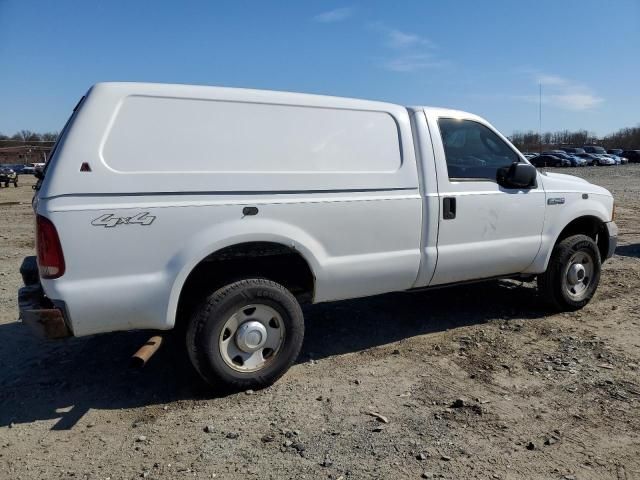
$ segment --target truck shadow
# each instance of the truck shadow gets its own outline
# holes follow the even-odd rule
[[[616,256],[617,255],[629,257],[636,257],[636,258],[640,257],[640,243],[635,243],[637,244],[618,245],[615,251]]]
[[[178,339],[166,343],[144,369],[129,369],[129,357],[149,338],[149,332],[125,332],[53,342],[35,339],[20,323],[0,324],[0,426],[46,420],[57,420],[52,430],[67,430],[73,428],[90,409],[117,409],[156,406],[180,400],[224,396],[225,392],[213,392],[201,382],[192,369]],[[546,314],[532,288],[511,282],[501,281],[425,292],[399,293],[306,307],[306,339],[298,362],[328,357],[388,344],[403,339],[485,322],[493,319],[538,318]]]
[[[453,329],[464,326],[484,323],[488,321],[513,318],[540,318],[549,312],[540,301],[532,285],[509,281],[494,281],[425,291],[402,292],[361,299],[309,306],[305,312],[305,341],[299,360],[320,359],[325,357],[359,351],[413,337]]]

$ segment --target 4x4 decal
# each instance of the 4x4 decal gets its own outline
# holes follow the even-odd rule
[[[119,225],[126,225],[135,224],[145,226],[151,225],[156,218],[155,216],[149,215],[149,212],[142,212],[130,217],[117,217],[112,214],[105,214],[95,219],[90,223],[94,226],[102,226],[106,228],[115,227]]]

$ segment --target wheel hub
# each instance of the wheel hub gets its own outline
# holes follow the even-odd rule
[[[235,342],[239,349],[248,353],[254,352],[262,348],[265,344],[267,340],[267,330],[263,324],[256,320],[252,321],[248,321],[242,324],[238,329],[235,336]]]
[[[280,313],[269,305],[256,303],[243,306],[230,315],[222,327],[218,341],[218,348],[224,362],[232,369],[239,372],[248,373],[258,371],[274,360],[279,353],[285,338],[285,327],[283,319]]]
[[[594,261],[590,253],[584,250],[579,250],[573,254],[564,270],[563,288],[565,292],[573,301],[582,301],[592,288],[595,269]]]
[[[567,276],[568,280],[571,285],[575,285],[582,281],[586,275],[586,271],[584,266],[580,263],[576,263],[571,266],[568,272]]]

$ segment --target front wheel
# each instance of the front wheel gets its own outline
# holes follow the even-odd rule
[[[296,359],[301,349],[304,333],[304,321],[300,305],[292,294],[283,286],[267,279],[253,278],[235,282],[221,288],[212,294],[195,310],[187,330],[187,346],[191,362],[202,378],[211,385],[240,390],[263,388],[273,383],[287,371]]]
[[[565,311],[577,310],[585,306],[594,295],[598,285],[601,273],[601,260],[599,250],[593,239],[585,235],[574,235],[563,240],[554,247],[547,269],[544,273],[538,276],[538,286],[542,295],[549,304],[558,310]]]

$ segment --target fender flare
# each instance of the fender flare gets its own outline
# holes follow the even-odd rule
[[[552,224],[549,228],[542,232],[542,237],[541,246],[536,257],[530,266],[524,273],[531,273],[538,274],[546,271],[552,252],[562,233],[569,225],[579,219],[592,217],[603,223],[607,223],[610,219],[605,207],[601,204],[597,202],[592,202],[589,208],[571,209],[559,218],[554,219]]]
[[[166,328],[171,329],[175,324],[178,304],[181,292],[189,275],[197,265],[209,256],[225,248],[240,244],[254,242],[267,242],[279,244],[297,251],[307,263],[316,281],[321,273],[322,260],[328,256],[321,244],[306,232],[298,227],[284,222],[264,219],[252,219],[250,223],[241,219],[214,225],[192,238],[171,258],[167,265],[167,270],[171,284],[166,320]]]

